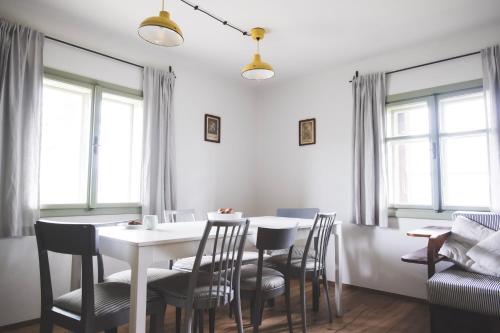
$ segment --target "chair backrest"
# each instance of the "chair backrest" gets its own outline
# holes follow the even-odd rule
[[[276,216],[280,217],[299,218],[308,219],[312,219],[314,218],[316,214],[320,212],[319,208],[278,208],[276,212]]]
[[[281,229],[263,228],[259,227],[257,233],[256,247],[259,251],[257,266],[257,277],[255,295],[255,302],[261,303],[262,280],[263,272],[264,251],[269,250],[277,250],[288,249],[288,258],[287,262],[290,262],[293,250],[293,247],[297,232],[297,226],[292,228],[279,228]]]
[[[452,214],[452,219],[454,219],[458,216],[462,216],[474,221],[486,227],[496,231],[500,230],[500,213],[487,212],[467,211],[457,211]]]
[[[206,286],[208,298],[208,307],[216,307],[229,303],[232,299],[233,291],[239,290],[240,271],[243,252],[249,224],[249,220],[219,221],[212,221],[208,220],[206,225],[204,233],[199,245],[192,272],[190,276],[189,287],[187,299],[186,318],[190,316],[194,299],[193,291],[201,283],[203,278],[203,286]],[[205,272],[200,271],[200,264],[203,256],[211,256],[212,262],[209,272]],[[215,270],[217,262],[221,263]]]
[[[306,266],[307,260],[314,257],[314,270],[324,269],[326,265],[326,257],[328,245],[333,228],[335,224],[336,212],[332,213],[322,213],[316,214],[315,220],[308,236],[304,250],[301,266],[303,270]],[[314,256],[310,255],[311,246],[313,244]]]
[[[164,221],[168,223],[181,222],[192,222],[196,221],[195,213],[195,209],[184,209],[180,210],[166,210],[164,213]]]
[[[88,224],[65,223],[61,222],[37,221],[35,225],[35,230],[38,249],[40,272],[41,298],[41,310],[46,313],[52,308],[53,302],[53,298],[48,251],[65,254],[78,255],[82,256],[82,293],[81,316],[83,325],[88,325],[88,321],[92,321],[94,317],[94,292],[93,269],[93,256],[99,255],[98,246],[98,234],[94,225]]]

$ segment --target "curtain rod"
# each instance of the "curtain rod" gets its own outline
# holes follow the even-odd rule
[[[120,62],[142,69],[144,69],[144,66],[135,63],[119,58],[100,52],[91,49],[75,44],[56,38],[51,36],[45,35],[45,38],[63,44],[79,49],[92,53]],[[172,66],[169,66],[169,72],[172,72]]]
[[[474,55],[479,54],[482,52],[480,51],[474,51],[476,52],[472,52],[460,55],[442,59],[417,65],[412,66],[387,72],[386,71],[386,75],[388,75],[396,73],[413,69],[422,67],[439,63],[457,59]],[[356,71],[355,76],[352,78],[358,77],[358,71]],[[352,83],[352,80],[350,80],[349,83]]]

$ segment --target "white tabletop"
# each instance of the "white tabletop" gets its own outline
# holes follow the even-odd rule
[[[194,222],[161,223],[155,230],[135,229],[127,229],[125,225],[113,226],[103,226],[98,229],[100,237],[108,238],[135,246],[148,246],[172,243],[187,242],[195,240],[199,240],[205,228],[206,221],[197,221]],[[272,216],[263,216],[259,217],[249,217],[250,223],[249,234],[254,234],[256,227],[277,228],[289,228],[297,225],[299,229],[310,229],[314,221],[311,219],[303,219],[287,218]]]

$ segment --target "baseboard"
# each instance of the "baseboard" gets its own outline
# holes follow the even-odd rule
[[[28,326],[35,325],[33,324],[38,324],[40,320],[39,318],[35,318],[37,319],[33,319],[16,323],[11,324],[3,326],[0,326],[0,332],[10,331],[13,330]]]
[[[408,301],[416,302],[426,304],[428,304],[427,300],[415,297],[384,291],[376,289],[369,288],[355,285],[344,283],[343,284],[344,288],[345,287],[362,290],[373,293],[395,297],[400,299],[404,299]],[[333,289],[335,282],[329,281],[329,283],[332,287]]]

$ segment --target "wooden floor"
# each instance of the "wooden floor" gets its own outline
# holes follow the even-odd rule
[[[323,294],[320,305],[320,312],[314,314],[311,309],[310,289],[308,291],[308,325],[310,333],[325,332],[338,333],[425,333],[430,332],[429,325],[429,316],[426,304],[401,297],[383,294],[355,287],[345,286],[343,296],[344,316],[340,318],[334,317],[334,322],[329,324]],[[260,332],[274,333],[279,332],[288,332],[283,297],[277,299],[274,308],[266,307]],[[235,332],[234,321],[227,316],[228,312],[226,308],[222,308],[217,311],[216,332]],[[292,298],[294,332],[301,332],[298,290],[298,285],[293,285]],[[175,318],[173,308],[167,308],[165,328],[165,333],[174,332],[174,324]],[[38,325],[34,325],[8,330],[4,332],[21,333],[31,333],[38,332]],[[250,332],[248,304],[243,304],[243,315],[245,332]],[[127,325],[119,328],[119,333],[128,333]],[[65,332],[62,328],[55,327],[54,333],[60,333]],[[205,332],[208,332],[208,323],[205,323]]]

